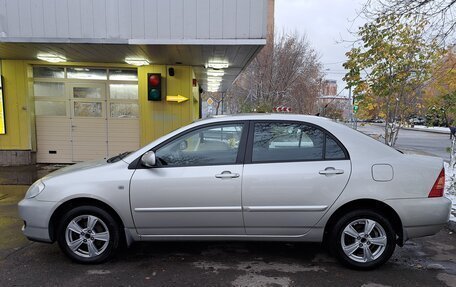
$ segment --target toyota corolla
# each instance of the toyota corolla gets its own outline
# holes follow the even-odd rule
[[[100,263],[110,258],[123,243],[129,245],[135,241],[180,240],[266,240],[323,242],[340,261],[351,268],[370,269],[385,263],[394,252],[396,245],[402,246],[408,239],[436,234],[449,219],[450,201],[443,194],[445,180],[442,159],[415,155],[406,155],[352,129],[324,118],[298,115],[259,114],[212,118],[196,122],[173,132],[136,151],[100,161],[81,163],[61,169],[39,180],[32,185],[19,205],[20,215],[24,221],[23,233],[31,240],[51,243],[57,241],[64,253],[77,262],[88,263]]]

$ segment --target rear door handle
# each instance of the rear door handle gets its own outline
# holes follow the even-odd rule
[[[344,170],[340,169],[336,169],[333,167],[326,167],[328,168],[324,168],[326,169],[324,170],[319,171],[319,174],[324,175],[332,175],[343,174],[344,172]]]
[[[233,178],[237,178],[241,175],[237,173],[232,173],[229,171],[223,171],[222,173],[218,174],[215,175],[216,178],[225,179]]]

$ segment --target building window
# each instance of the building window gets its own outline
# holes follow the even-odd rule
[[[33,68],[33,77],[36,78],[63,78],[65,77],[64,68],[62,67],[42,67],[36,66],[34,67]]]
[[[98,68],[93,68],[73,67],[69,67],[71,68],[67,68],[67,77],[70,79],[78,79],[97,80],[107,80],[107,71],[106,69]]]

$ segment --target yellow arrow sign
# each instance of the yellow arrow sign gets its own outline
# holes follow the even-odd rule
[[[166,97],[166,101],[177,102],[179,103],[184,102],[188,100],[188,98],[180,95],[176,95],[178,96],[168,96]]]

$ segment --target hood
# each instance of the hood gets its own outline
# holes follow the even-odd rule
[[[79,171],[90,169],[97,167],[103,166],[109,163],[104,159],[102,160],[98,160],[83,162],[68,166],[65,167],[57,170],[53,172],[42,178],[43,181],[45,181],[56,176],[67,174]]]

